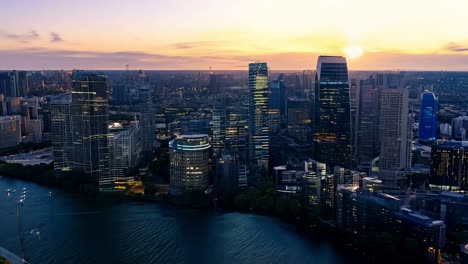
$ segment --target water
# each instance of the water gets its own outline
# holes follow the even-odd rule
[[[195,263],[346,263],[329,241],[320,241],[303,234],[290,225],[273,218],[248,214],[204,212],[190,209],[173,208],[167,205],[124,201],[119,203],[85,198],[55,189],[17,180],[0,177],[0,245],[21,256],[15,210],[23,189],[26,188],[27,197],[21,210],[27,255],[31,263]],[[8,196],[6,189],[17,190]],[[52,198],[48,195],[52,190]]]

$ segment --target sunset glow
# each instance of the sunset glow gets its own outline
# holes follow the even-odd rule
[[[434,70],[468,70],[468,17],[465,12],[468,7],[468,2],[461,0],[435,1],[405,0],[383,1],[377,5],[371,0],[349,1],[345,0],[319,1],[300,0],[282,1],[247,0],[229,1],[202,0],[198,1],[166,0],[113,1],[109,0],[88,1],[33,1],[20,0],[2,2],[2,25],[0,29],[0,69],[23,68],[31,69],[79,67],[101,69],[122,69],[126,64],[149,69],[206,69],[211,65],[216,69],[245,69],[246,63],[255,59],[268,61],[273,69],[297,69],[310,68],[319,54],[345,55],[355,59],[350,62],[350,69],[419,69],[421,65]],[[383,65],[371,65],[371,61],[379,61]]]

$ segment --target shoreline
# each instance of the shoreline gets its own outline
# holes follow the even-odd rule
[[[356,242],[353,237],[346,233],[339,230],[335,227],[330,226],[325,220],[318,219],[312,220],[308,219],[303,215],[300,217],[289,217],[272,213],[264,213],[252,210],[239,210],[232,207],[226,208],[214,206],[211,202],[209,206],[195,206],[174,202],[174,199],[168,195],[157,197],[139,194],[129,195],[119,191],[106,193],[100,193],[92,195],[88,193],[80,191],[69,191],[58,183],[52,184],[39,182],[34,180],[20,178],[13,176],[0,173],[0,176],[21,181],[31,182],[40,185],[59,189],[68,194],[75,195],[81,198],[99,199],[117,202],[140,202],[146,204],[158,204],[162,206],[166,206],[189,209],[208,212],[210,211],[223,214],[236,213],[248,214],[267,217],[275,219],[288,225],[298,232],[304,233],[306,238],[310,240],[310,236],[318,236],[318,238],[325,238],[344,256],[350,260],[350,263],[375,263],[382,259],[390,259],[394,262],[401,261],[409,261],[409,255],[403,254],[398,256],[407,258],[395,258],[398,254],[388,256],[386,249],[382,248],[378,251],[372,251],[372,254],[365,254],[363,250],[368,245],[363,245]]]

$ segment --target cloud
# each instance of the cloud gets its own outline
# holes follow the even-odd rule
[[[78,69],[103,70],[124,69],[128,63],[133,68],[139,68],[151,70],[188,70],[207,69],[211,66],[220,70],[234,69],[239,70],[247,70],[248,63],[258,60],[267,62],[271,70],[292,70],[311,69],[315,68],[317,57],[321,54],[301,52],[293,53],[292,52],[240,55],[233,53],[217,55],[206,54],[199,56],[185,56],[151,53],[136,51],[107,52],[48,49],[36,47],[22,49],[10,50],[0,50],[0,70],[23,69],[27,70],[48,69]],[[349,70],[389,70],[393,69],[410,70],[468,70],[468,54],[410,54],[376,52],[364,54],[361,58],[348,60]]]
[[[36,30],[31,30],[30,32],[23,34],[18,34],[10,33],[6,32],[2,34],[2,37],[8,39],[12,40],[16,40],[22,43],[28,43],[33,40],[41,38],[40,37]]]
[[[50,34],[51,38],[51,42],[55,43],[59,42],[63,42],[64,41],[62,37],[57,33],[55,32],[51,32]]]
[[[454,52],[463,52],[468,51],[468,45],[463,46],[459,44],[452,42],[446,46],[447,51],[448,50]]]
[[[216,45],[216,42],[212,41],[198,41],[194,42],[185,42],[175,43],[170,46],[177,49],[189,49],[200,48],[204,48]]]

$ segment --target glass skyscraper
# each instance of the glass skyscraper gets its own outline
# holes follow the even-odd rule
[[[263,168],[266,170],[268,169],[269,153],[269,118],[268,114],[269,110],[269,99],[268,70],[267,63],[259,62],[249,64],[249,156],[250,164],[256,166]]]
[[[425,91],[421,96],[421,105],[419,117],[419,140],[424,141],[428,141],[435,140],[437,135],[436,133],[437,129],[437,119],[438,103],[438,99],[433,92]]]
[[[109,137],[108,120],[108,93],[107,76],[102,73],[79,71],[74,71],[72,77],[71,121],[73,152],[73,161],[72,170],[82,173],[84,178],[81,180],[91,183],[96,183],[100,191],[112,190],[113,187],[112,180],[109,170],[109,146],[108,141]]]
[[[331,166],[339,165],[344,167],[348,167],[350,160],[350,149],[351,141],[350,137],[351,129],[351,123],[348,73],[346,59],[340,56],[320,56],[318,59],[315,86],[315,104],[314,145],[315,159]]]

